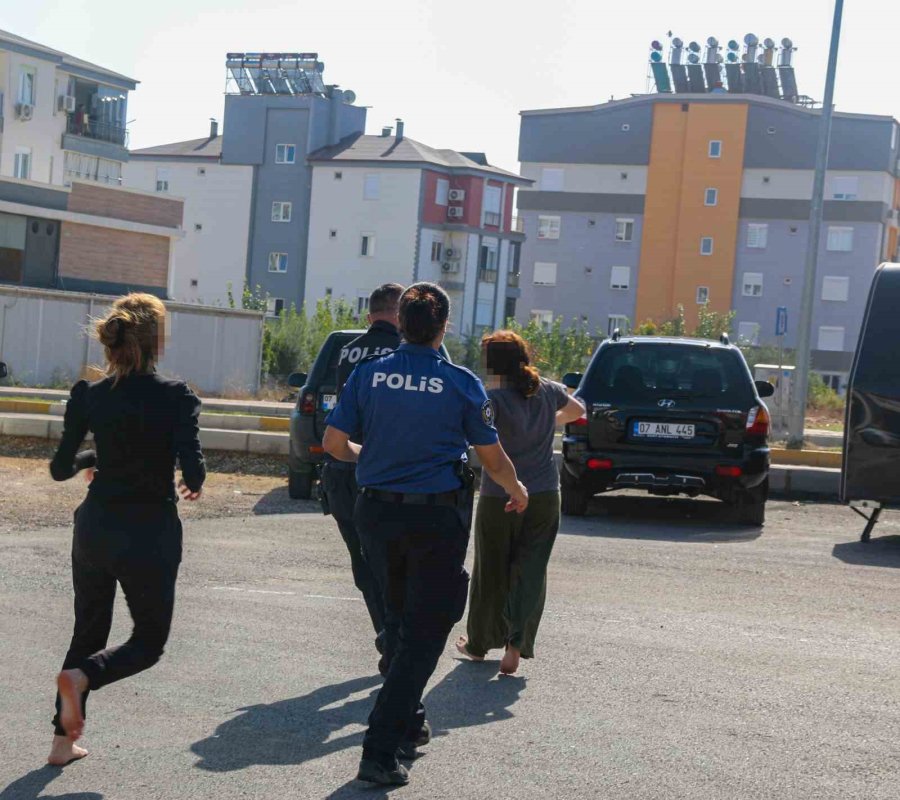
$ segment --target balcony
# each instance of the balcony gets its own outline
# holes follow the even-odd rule
[[[76,113],[68,114],[66,134],[117,145],[121,147],[126,147],[128,137],[126,128],[104,123],[83,113]]]
[[[520,274],[516,272],[517,273],[509,273],[508,278],[507,285],[511,288],[515,288],[519,287],[520,283]]]
[[[501,222],[501,216],[499,213],[489,212],[484,212],[484,226],[491,227],[499,227]]]
[[[513,232],[520,233],[524,233],[525,231],[524,219],[520,217],[513,217],[512,221],[511,230]]]
[[[480,281],[488,283],[497,283],[497,269],[480,268],[478,277]]]

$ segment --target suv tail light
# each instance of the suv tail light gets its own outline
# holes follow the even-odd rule
[[[315,414],[315,394],[307,392],[302,395],[300,403],[300,410],[301,414],[311,416]]]
[[[607,470],[611,470],[613,466],[612,460],[610,459],[591,458],[587,461],[586,465],[588,469],[594,471]]]
[[[748,435],[765,437],[768,435],[770,423],[770,417],[768,412],[764,406],[756,406],[751,409],[748,415],[746,426],[746,432]]]
[[[585,414],[570,424],[573,426],[576,427],[585,427],[589,425],[589,422]]]

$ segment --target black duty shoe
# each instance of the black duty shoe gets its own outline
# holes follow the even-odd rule
[[[385,786],[400,786],[408,784],[409,780],[408,770],[398,762],[394,768],[388,768],[373,760],[363,758],[360,762],[357,780]]]
[[[417,749],[416,743],[411,741],[401,743],[396,754],[398,759],[404,761],[413,761],[417,759],[422,755]]]
[[[417,737],[411,737],[411,743],[418,747],[424,746],[430,743],[432,736],[432,732],[430,724],[426,721],[425,721]]]

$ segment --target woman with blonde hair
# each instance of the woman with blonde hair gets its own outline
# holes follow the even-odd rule
[[[104,349],[108,376],[92,384],[82,380],[74,386],[66,408],[63,437],[49,468],[55,481],[68,480],[84,469],[89,488],[85,499],[75,513],[72,558],[75,622],[71,643],[57,681],[55,734],[48,763],[63,765],[88,755],[76,742],[83,733],[87,693],[151,667],[160,659],[169,634],[182,547],[182,529],[176,506],[177,496],[192,501],[199,499],[206,473],[199,438],[200,401],[184,382],[163,379],[155,372],[165,334],[165,307],[159,299],[149,294],[130,294],[115,301],[107,315],[95,323],[94,334]],[[131,637],[122,645],[107,648],[117,583],[122,587],[134,624]],[[94,450],[78,451],[89,430],[94,434]],[[174,478],[177,457],[183,477],[176,490]]]
[[[513,331],[497,331],[482,339],[482,361],[500,439],[531,499],[524,515],[504,514],[505,493],[483,472],[475,523],[475,558],[471,584],[467,635],[459,638],[456,649],[469,658],[480,662],[491,648],[506,648],[500,671],[512,675],[518,668],[520,658],[533,658],[534,642],[545,600],[547,567],[559,525],[560,515],[559,475],[554,459],[553,444],[557,426],[579,419],[585,407],[568,393],[564,386],[541,377],[532,363],[526,342]]]

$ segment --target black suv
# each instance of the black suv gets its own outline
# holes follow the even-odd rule
[[[768,488],[769,456],[768,444],[769,414],[761,398],[774,394],[770,383],[754,382],[741,352],[723,336],[721,341],[657,337],[620,337],[616,334],[598,347],[584,375],[568,374],[563,380],[586,405],[586,416],[565,428],[561,469],[563,514],[582,516],[594,494],[623,489],[643,489],[654,495],[713,496],[733,505],[741,523],[763,525]]]

